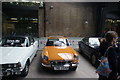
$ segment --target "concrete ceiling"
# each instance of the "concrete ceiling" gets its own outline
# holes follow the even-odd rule
[[[119,0],[9,0],[11,1],[5,0],[0,0],[3,2],[14,2],[12,1],[19,2],[42,2],[40,1],[49,2],[119,2]]]
[[[39,7],[37,6],[25,6],[13,5],[9,3],[5,3],[7,2],[3,3],[2,4],[2,10],[3,14],[7,15],[8,16],[14,16],[12,17],[16,16],[29,17],[37,17],[38,15],[38,11]]]

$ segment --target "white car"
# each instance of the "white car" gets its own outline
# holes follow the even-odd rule
[[[37,53],[36,53],[38,49],[38,41],[35,41],[32,37],[24,36],[10,36],[8,37],[3,37],[2,39],[0,50],[2,50],[2,54],[1,52],[0,55],[2,55],[2,60],[0,60],[0,65],[2,65],[2,74],[3,76],[14,75],[18,75],[25,76],[27,75],[29,70],[29,66],[34,57],[34,55],[35,57]]]

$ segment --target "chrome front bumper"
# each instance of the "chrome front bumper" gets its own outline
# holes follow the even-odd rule
[[[71,65],[66,63],[66,64],[60,66],[69,67],[77,67],[78,65],[78,63],[74,64],[72,63]],[[49,68],[55,67],[57,65],[47,64],[42,63],[42,66]]]
[[[51,66],[50,64],[46,64],[42,63],[42,66],[50,68],[48,67],[52,67]]]

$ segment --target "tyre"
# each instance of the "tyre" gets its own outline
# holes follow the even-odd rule
[[[53,71],[53,69],[51,68],[49,68],[42,66],[43,71],[50,72],[48,71]]]
[[[44,72],[45,71],[48,69],[46,67],[41,64],[41,66]]]
[[[21,73],[22,78],[23,77],[27,76],[27,75],[29,71],[29,65],[30,64],[26,63],[25,67]]]
[[[46,67],[42,66],[42,69],[45,70],[46,70]]]
[[[76,71],[77,67],[78,66],[74,67],[70,70],[75,71]]]
[[[37,53],[36,53],[34,57],[37,57]]]
[[[97,62],[96,64],[97,60],[95,55],[92,55],[91,58],[91,62],[93,66],[96,66]]]
[[[38,50],[37,50],[34,57],[37,57]]]

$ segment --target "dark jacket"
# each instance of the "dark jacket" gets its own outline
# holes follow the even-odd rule
[[[118,57],[117,59],[118,54],[116,48],[117,47],[111,47],[108,52],[108,60],[110,68],[112,71],[117,72],[118,70],[117,71],[118,67]]]
[[[114,47],[109,48],[107,55],[110,69],[115,72],[117,72],[117,66],[118,68],[117,63],[118,59],[117,61],[117,55],[118,55],[116,47],[115,47],[111,44],[106,42],[104,42],[100,44],[100,50],[101,56],[105,56],[104,55],[106,51],[109,46],[113,46]]]
[[[118,73],[120,76],[120,56],[119,54],[118,63]]]
[[[118,72],[120,76],[120,43],[118,46]]]
[[[100,56],[104,56],[105,52],[109,46],[113,46],[111,44],[106,42],[102,42],[101,44],[100,42],[100,46],[99,50],[101,54]]]

